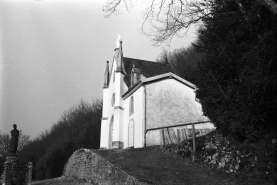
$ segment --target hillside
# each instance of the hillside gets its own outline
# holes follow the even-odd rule
[[[198,164],[190,164],[185,160],[173,154],[169,153],[158,147],[147,147],[138,149],[122,150],[118,149],[114,150],[93,150],[81,149],[75,152],[71,157],[68,162],[64,172],[64,176],[60,178],[50,180],[33,182],[33,184],[42,185],[46,185],[57,184],[61,185],[68,184],[78,184],[82,185],[97,184],[122,184],[123,180],[127,184],[144,184],[175,185],[200,185],[204,184],[208,185],[237,184],[248,184],[246,183],[239,183],[237,179],[233,176],[225,173],[212,171],[209,167]],[[92,183],[97,177],[98,179],[97,183]],[[96,162],[96,158],[101,161],[101,166],[99,162]],[[105,181],[107,178],[112,179],[109,182]],[[111,165],[114,169],[110,169]]]

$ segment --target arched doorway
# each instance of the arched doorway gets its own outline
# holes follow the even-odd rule
[[[114,118],[113,115],[110,122],[109,131],[109,149],[112,149],[112,145],[113,135],[113,126]]]
[[[132,118],[129,123],[128,130],[128,147],[134,147],[134,121]]]

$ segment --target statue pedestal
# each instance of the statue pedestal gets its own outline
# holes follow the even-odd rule
[[[9,154],[6,158],[6,162],[4,164],[4,170],[2,176],[2,185],[8,185],[15,184],[19,184],[19,181],[17,177],[17,176],[18,158],[16,154]]]

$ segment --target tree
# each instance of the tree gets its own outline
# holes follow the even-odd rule
[[[157,59],[157,62],[164,63],[169,63],[170,65],[174,70],[173,70],[176,74],[184,79],[188,80],[188,81],[193,83],[197,83],[197,79],[199,75],[198,72],[198,66],[200,61],[204,58],[204,54],[197,51],[194,45],[192,44],[187,48],[183,48],[177,49],[172,52],[171,52],[164,50],[163,51]]]
[[[238,8],[234,11],[239,11],[247,22],[250,16],[247,11],[249,3],[254,4],[258,4],[265,7],[271,14],[277,17],[277,4],[272,0],[224,0],[220,1],[210,0],[151,0],[147,6],[144,12],[144,22],[142,26],[142,29],[145,34],[152,37],[155,44],[160,44],[166,41],[170,41],[175,36],[181,37],[185,36],[188,30],[193,24],[197,24],[201,23],[204,18],[210,18],[216,15],[228,15],[236,13],[232,11],[215,12],[211,11],[219,4],[223,6],[230,3],[230,2],[234,2]],[[129,0],[108,0],[106,5],[102,8],[108,18],[113,15],[119,13],[119,8],[121,4],[124,4],[127,11],[130,11],[133,6],[135,6],[137,1]],[[151,25],[153,29],[153,33],[147,33],[144,29],[144,25],[147,21]]]
[[[9,148],[10,138],[9,134],[5,133],[1,133],[0,131],[0,155],[2,156],[6,156],[7,152],[8,154]]]
[[[275,113],[276,109],[276,22],[275,15],[259,3],[251,1],[238,1],[243,3],[243,7],[238,6],[238,2],[230,1],[224,4],[219,0],[214,2],[213,8],[209,10],[213,16],[203,18],[201,27],[198,32],[198,40],[189,48],[173,52],[163,52],[158,61],[169,61],[177,70],[177,74],[197,85],[200,89],[197,93],[200,97],[205,114],[213,121],[219,130],[227,135],[231,135],[243,140],[247,139],[252,141],[263,137],[276,129],[275,123],[276,119]]]
[[[253,141],[263,138],[267,135],[276,132],[276,94],[276,17],[265,7],[251,1],[244,1],[244,7],[248,7],[245,15],[238,11],[241,7],[237,6],[237,3],[232,1],[223,5],[219,1],[215,1],[215,6],[211,11],[215,16],[203,19],[203,25],[199,32],[199,41],[196,45],[199,51],[205,53],[205,57],[199,68],[201,74],[197,84],[200,89],[199,94],[204,112],[213,122],[222,133],[236,137],[242,141],[246,140]],[[232,14],[222,15],[223,12],[235,12]],[[247,15],[247,20],[244,16]]]
[[[9,151],[10,139],[11,138],[9,134],[5,133],[1,133],[1,129],[0,132],[0,174],[2,174],[2,171],[1,171],[4,163],[6,159],[6,157]],[[19,153],[29,142],[29,140],[30,136],[23,134],[22,130],[19,130],[19,134],[18,151]]]
[[[5,155],[9,152],[10,138],[11,138],[9,134],[5,133],[1,133],[0,131],[0,155],[7,156]],[[18,148],[17,150],[19,151],[23,149],[25,145],[26,146],[28,144],[30,136],[23,134],[22,130],[19,130],[18,144]]]
[[[61,118],[54,124],[52,126],[50,130],[47,130],[40,134],[37,138],[32,141],[21,151],[19,156],[22,163],[33,162],[34,168],[34,178],[37,179],[54,178],[62,175],[64,165],[73,152],[81,148],[87,148],[98,149],[100,146],[100,133],[102,110],[102,101],[98,100],[95,100],[90,103],[85,102],[81,100],[79,104],[70,108],[69,110],[65,111]]]

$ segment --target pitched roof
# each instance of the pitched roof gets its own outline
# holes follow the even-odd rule
[[[122,96],[124,100],[127,98],[143,85],[146,84],[152,83],[158,81],[164,80],[165,79],[170,78],[174,79],[191,88],[195,90],[198,88],[193,84],[174,74],[170,72],[168,73],[163,74],[156,76],[154,76],[150,78],[144,79],[135,84],[133,87],[129,88],[127,92],[125,92]]]
[[[172,72],[172,70],[168,64],[166,64],[155,62],[148,61],[124,57],[123,60],[124,65],[126,73],[124,80],[128,88],[129,87],[130,87],[131,76],[131,72],[133,67],[134,64],[136,68],[140,69],[141,74],[147,78],[170,72]]]

